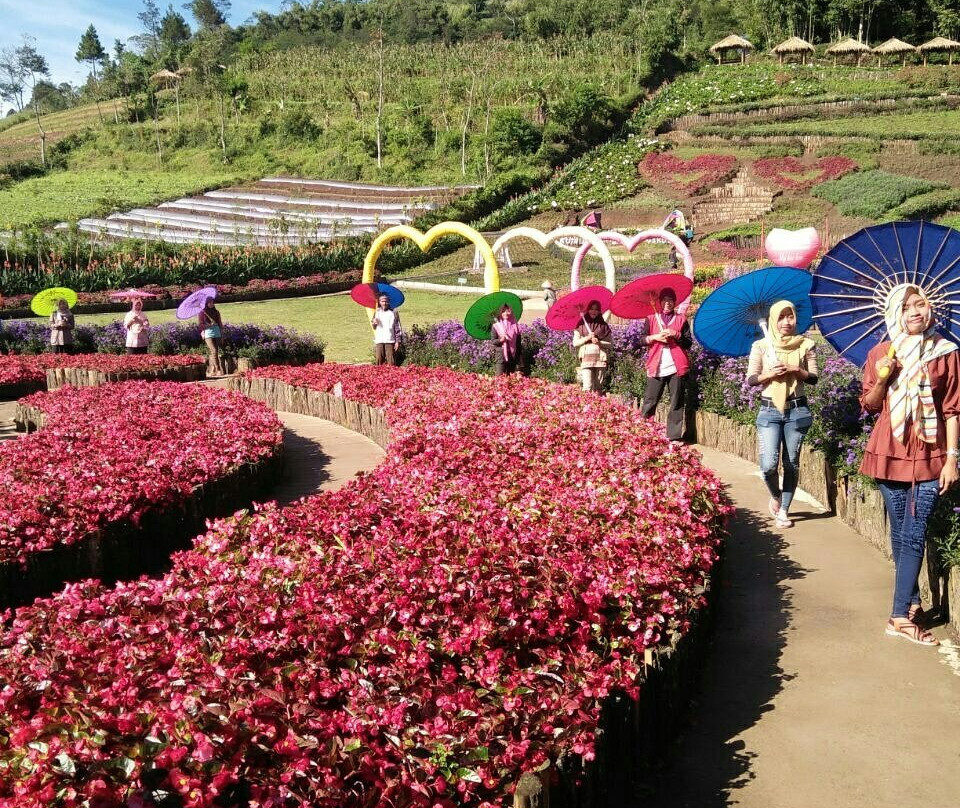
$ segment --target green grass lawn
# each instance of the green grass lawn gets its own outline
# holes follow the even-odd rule
[[[225,325],[232,323],[249,323],[267,327],[281,325],[317,335],[327,344],[326,360],[341,362],[364,362],[372,359],[372,332],[364,310],[350,299],[347,294],[326,296],[224,304],[219,306]],[[470,295],[444,294],[409,291],[400,313],[403,326],[408,330],[414,325],[426,325],[446,319],[462,319],[475,297]],[[106,324],[122,318],[120,313],[77,315],[77,324],[88,323]],[[151,324],[155,325],[175,320],[174,309],[147,311]]]

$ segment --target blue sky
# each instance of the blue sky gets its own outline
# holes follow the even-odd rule
[[[73,84],[83,83],[89,71],[87,65],[76,62],[74,58],[80,37],[90,24],[94,25],[105,48],[110,52],[115,39],[126,40],[140,32],[142,26],[136,16],[143,8],[142,0],[36,0],[0,0],[0,19],[4,20],[0,34],[0,48],[22,45],[22,34],[29,34],[35,38],[38,51],[46,57],[55,83],[67,81]],[[282,0],[233,0],[229,20],[232,25],[242,24],[256,10],[278,11]],[[178,0],[172,4],[194,28],[195,24],[187,10],[183,8],[184,0]],[[171,0],[156,0],[161,12],[165,11]]]

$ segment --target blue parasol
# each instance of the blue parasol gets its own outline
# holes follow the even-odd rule
[[[812,323],[812,310],[809,295],[813,277],[804,270],[786,267],[767,267],[737,277],[721,285],[706,298],[696,311],[693,326],[695,338],[708,350],[728,356],[744,356],[749,354],[753,342],[763,336],[759,323],[767,319],[771,305],[781,299],[793,302],[797,317],[796,333],[800,334],[809,329]]]
[[[933,304],[939,329],[949,335],[953,341],[960,342],[960,233],[951,228],[922,221],[907,221],[868,227],[839,242],[822,259],[816,271],[811,295],[815,320],[823,336],[845,358],[858,365],[863,365],[871,348],[888,337],[883,314],[888,293],[896,284],[911,283],[921,288]]]

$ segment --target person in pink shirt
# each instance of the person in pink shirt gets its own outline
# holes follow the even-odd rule
[[[510,306],[505,304],[501,307],[498,318],[493,324],[491,330],[491,338],[498,347],[495,376],[513,373],[517,370],[520,356],[521,340],[520,328],[514,317],[514,314]]]
[[[690,366],[687,352],[692,344],[691,329],[684,316],[676,312],[676,296],[672,289],[663,289],[659,296],[660,311],[647,317],[647,335],[643,340],[648,347],[646,365],[647,377],[641,414],[647,418],[653,417],[665,388],[669,389],[670,405],[667,421],[667,436],[675,444],[682,443],[685,429],[685,401],[686,385]]]

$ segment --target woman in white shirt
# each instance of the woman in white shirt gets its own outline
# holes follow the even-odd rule
[[[123,325],[126,331],[126,353],[131,354],[143,354],[147,352],[149,337],[148,333],[149,325],[149,320],[143,312],[143,303],[141,299],[135,299],[132,304],[132,308],[125,316]]]
[[[397,364],[396,358],[402,339],[402,329],[398,314],[392,309],[387,295],[381,295],[378,299],[378,307],[371,321],[374,333],[375,364],[379,365],[388,364],[393,365]]]

